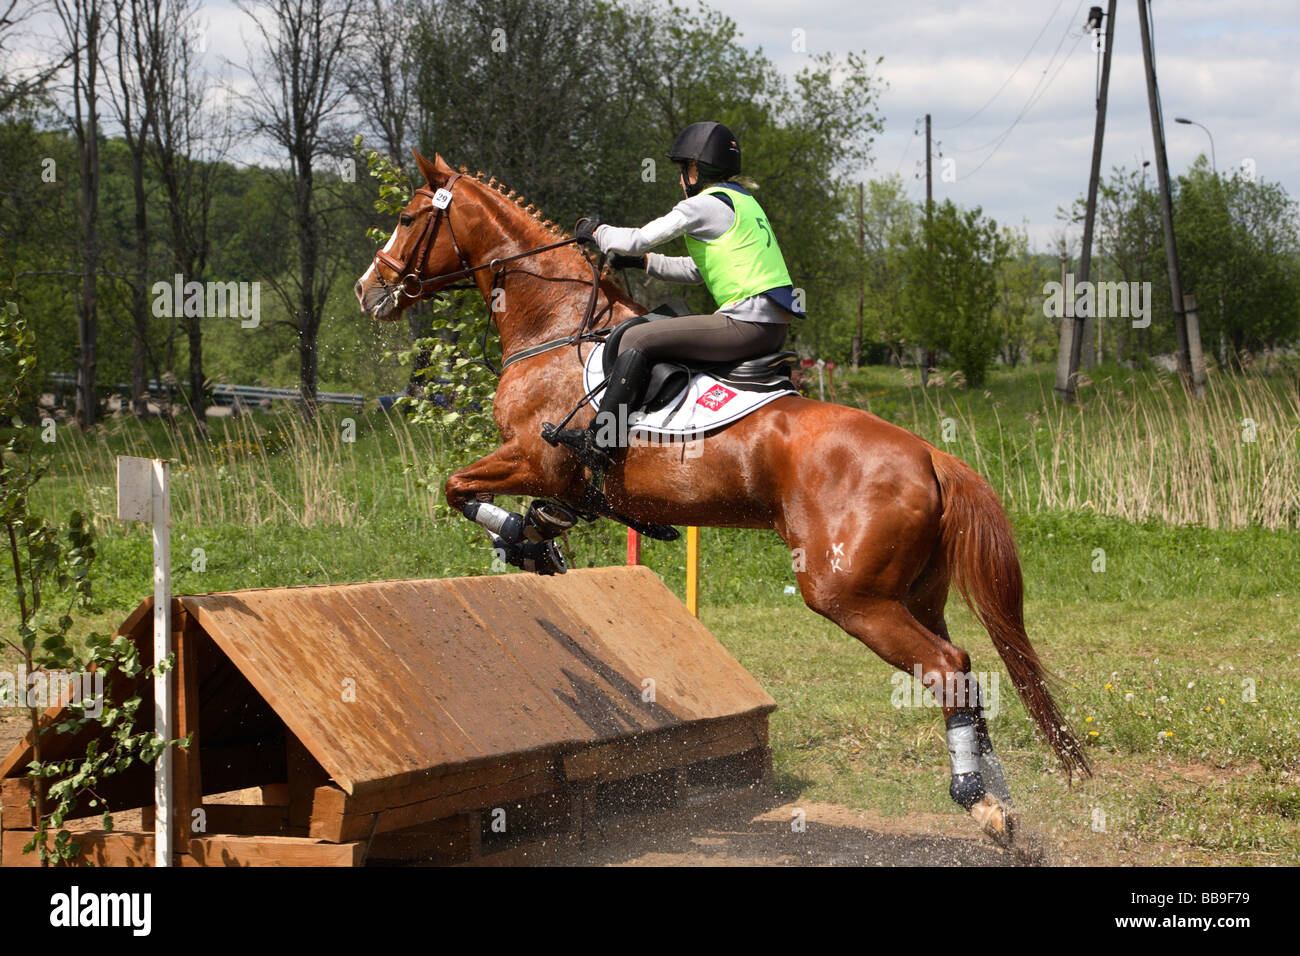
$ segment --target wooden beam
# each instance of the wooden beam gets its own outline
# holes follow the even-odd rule
[[[361,866],[364,856],[364,843],[330,843],[313,840],[309,838],[257,836],[217,835],[190,839],[190,853],[183,856],[177,861],[186,866]]]
[[[202,636],[196,622],[176,600],[173,607],[173,646],[176,657],[176,675],[172,687],[173,696],[174,734],[179,740],[193,732],[194,739],[189,749],[176,748],[173,754],[173,841],[176,854],[188,852],[188,843],[197,823],[194,811],[201,807],[203,794],[201,775],[199,724],[199,678],[197,645]],[[210,814],[207,821],[211,832]]]
[[[742,715],[737,717],[671,728],[665,731],[622,739],[595,746],[564,756],[563,765],[566,779],[597,783],[620,779],[671,767],[680,767],[723,756],[745,752],[767,744],[767,723],[765,715]]]
[[[370,839],[372,835],[434,822],[463,812],[490,809],[502,803],[553,791],[558,786],[555,768],[548,763],[544,766],[528,765],[505,768],[513,773],[493,782],[472,781],[478,784],[403,806],[395,806],[369,813],[355,811],[356,800],[337,788],[323,787],[317,790],[318,805],[313,809],[310,834],[314,838],[339,842]]]
[[[138,866],[152,866],[154,862],[154,834],[130,831],[114,832],[96,830],[73,833],[73,841],[81,847],[81,860],[99,867]],[[40,866],[39,857],[36,852],[24,854],[22,848],[35,834],[34,830],[5,829],[1,835],[0,861],[5,866]],[[47,832],[47,847],[52,845],[55,832]]]
[[[14,777],[0,780],[0,818],[5,829],[26,828],[34,828],[37,824],[35,807],[27,804],[32,798],[35,782],[29,777]]]

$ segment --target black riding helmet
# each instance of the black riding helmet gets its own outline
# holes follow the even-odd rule
[[[687,183],[688,195],[695,196],[707,179],[719,179],[738,174],[741,169],[741,151],[734,134],[725,126],[716,122],[707,121],[694,123],[685,128],[676,138],[668,157],[680,166],[689,160],[694,160],[701,171],[696,183]]]

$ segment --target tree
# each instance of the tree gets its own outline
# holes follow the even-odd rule
[[[23,108],[43,94],[49,82],[69,61],[72,53],[66,52],[61,56],[34,68],[0,71],[0,117]],[[43,11],[45,4],[35,0],[0,0],[0,63],[11,62],[5,48],[23,37],[22,25]]]
[[[982,385],[990,362],[1000,341],[992,316],[999,300],[997,269],[1009,250],[994,220],[984,217],[979,207],[963,211],[947,199],[941,204],[934,204],[931,216],[926,218],[917,233],[907,239],[908,280],[904,299],[909,327],[918,342],[928,350],[947,350],[972,387]]]
[[[413,129],[422,149],[489,171],[566,223],[593,212],[616,224],[640,224],[664,214],[681,197],[676,170],[665,156],[676,134],[689,123],[709,117],[730,126],[741,142],[746,173],[761,183],[760,198],[811,316],[795,333],[821,350],[846,349],[851,296],[842,279],[857,263],[856,234],[844,193],[866,168],[880,121],[874,105],[882,85],[873,73],[878,61],[857,54],[812,56],[791,80],[766,55],[743,44],[735,21],[704,6],[691,10],[669,3],[609,4],[591,0],[564,0],[541,5],[527,0],[419,0],[411,53],[415,110]],[[637,283],[638,296],[684,295],[690,308],[704,312],[714,307],[705,290]],[[680,244],[659,251],[684,254]]]
[[[1131,321],[1106,322],[1106,327],[1113,330],[1114,341],[1110,347],[1119,361],[1131,361],[1176,347],[1170,296],[1158,292],[1164,279],[1166,264],[1159,194],[1147,181],[1145,169],[1136,170],[1114,167],[1109,180],[1099,183],[1096,235],[1098,264],[1093,281],[1121,281],[1125,283],[1150,283],[1150,326],[1135,329]],[[1084,201],[1081,197],[1075,204],[1081,218]]]
[[[167,51],[164,35],[164,0],[113,0],[112,23],[116,69],[107,74],[109,96],[129,152],[133,203],[134,256],[130,285],[131,300],[130,309],[133,338],[131,346],[131,408],[138,417],[147,411],[147,359],[150,307],[148,274],[149,260],[149,236],[146,181],[146,156],[152,139],[160,72],[165,68],[162,58]]]
[[[1053,326],[1043,313],[1044,286],[1054,276],[1041,257],[1031,252],[1026,229],[1005,228],[1002,234],[1007,256],[998,262],[996,272],[998,299],[992,320],[998,339],[998,355],[1005,364],[1013,368],[1023,360],[1032,361],[1049,356],[1053,347]]]
[[[87,428],[97,420],[98,408],[95,384],[98,355],[98,278],[100,254],[99,211],[100,68],[102,63],[102,46],[108,26],[106,0],[52,0],[62,30],[63,56],[71,65],[70,91],[71,111],[68,120],[76,138],[79,176],[80,293],[77,299],[78,347],[76,399],[78,421]]]
[[[246,100],[252,129],[276,145],[290,164],[282,180],[289,200],[297,255],[296,272],[285,282],[273,278],[272,287],[283,301],[297,335],[301,395],[305,414],[315,414],[319,361],[317,342],[328,292],[344,264],[331,244],[319,167],[325,156],[344,156],[346,139],[328,123],[342,117],[349,90],[346,82],[355,34],[353,21],[357,0],[237,0],[238,7],[252,18],[262,45],[248,67],[255,89]]]
[[[1300,329],[1300,272],[1296,269],[1300,248],[1300,222],[1296,204],[1279,184],[1237,176],[1223,177],[1214,174],[1203,156],[1178,181],[1176,221],[1181,262],[1186,287],[1197,294],[1200,325],[1208,340],[1217,343],[1220,365],[1238,362],[1246,350],[1271,347],[1292,340]]]
[[[861,267],[864,274],[865,324],[874,331],[874,337],[898,358],[906,345],[905,309],[903,300],[907,266],[903,253],[909,240],[919,227],[919,209],[907,198],[905,185],[900,176],[893,175],[867,183],[864,191],[863,216],[863,257]]]
[[[211,248],[210,219],[214,197],[226,181],[228,170],[221,161],[229,148],[233,132],[230,113],[213,103],[210,79],[200,71],[192,0],[162,0],[165,4],[164,29],[158,33],[155,57],[160,65],[156,86],[157,96],[152,157],[166,210],[173,266],[187,280],[201,281],[206,273]],[[188,351],[189,405],[201,430],[207,426],[202,317],[178,315],[171,318],[185,328]]]

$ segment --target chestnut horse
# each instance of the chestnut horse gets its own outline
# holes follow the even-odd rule
[[[967,653],[951,641],[944,614],[951,579],[988,632],[1028,713],[1068,772],[1090,773],[1084,754],[1049,692],[1047,673],[1026,635],[1022,614],[1022,575],[1009,521],[993,489],[964,462],[866,411],[790,394],[699,440],[699,456],[685,456],[680,445],[631,446],[606,475],[603,490],[612,510],[643,523],[773,529],[791,550],[803,600],[895,667],[921,677],[943,706],[953,778],[949,793],[1002,845],[1014,845],[1017,818],[988,734]],[[610,280],[600,278],[592,312],[593,266],[571,240],[494,182],[456,172],[437,155],[433,163],[415,153],[428,186],[416,191],[392,236],[354,288],[363,311],[379,320],[394,320],[407,305],[461,279],[471,278],[489,303],[505,357],[576,333],[585,314],[603,328],[645,311]],[[541,436],[543,421],[557,422],[585,396],[578,349],[568,345],[534,353],[503,368],[493,406],[501,447],[448,477],[444,495],[453,509],[500,495],[545,497],[577,505],[589,491],[585,470],[567,448],[550,446]],[[584,426],[594,412],[584,406],[575,423]]]

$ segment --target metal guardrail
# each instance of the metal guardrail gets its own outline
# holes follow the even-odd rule
[[[252,404],[267,401],[297,401],[300,397],[300,390],[293,388],[276,388],[222,384],[215,384],[212,390],[213,404],[226,407],[238,404]],[[322,404],[335,404],[349,406],[359,411],[364,407],[365,396],[359,393],[317,392],[317,401]],[[56,398],[61,401],[62,392],[76,389],[76,373],[51,372],[47,377],[48,381],[55,386]],[[149,393],[156,395],[166,390],[178,388],[181,383],[163,386],[154,380],[147,382]],[[96,390],[129,393],[131,386],[125,383],[117,383],[112,386],[98,385]]]
[[[291,388],[274,388],[218,384],[213,386],[213,398],[214,404],[226,406],[242,403],[282,400],[297,401],[301,396],[300,390]],[[365,396],[359,393],[345,393],[317,392],[317,401],[322,404],[332,404],[347,405],[359,410],[364,406]]]

